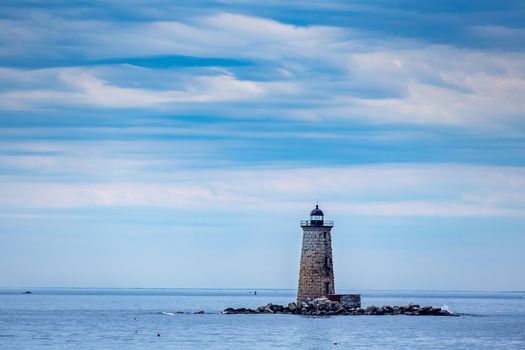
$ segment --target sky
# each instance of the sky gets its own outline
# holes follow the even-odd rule
[[[297,288],[302,231],[299,225],[318,201],[327,219],[336,221],[332,233],[336,290],[525,290],[525,3],[521,1],[404,0],[354,1],[119,1],[1,1],[0,6],[0,287],[274,288]]]

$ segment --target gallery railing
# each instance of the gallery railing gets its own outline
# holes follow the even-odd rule
[[[301,223],[301,227],[317,226],[322,227],[322,226],[329,227],[333,227],[334,224],[333,221],[327,221],[325,220],[322,224],[317,221],[311,222],[313,221],[307,220],[301,220],[300,225]]]

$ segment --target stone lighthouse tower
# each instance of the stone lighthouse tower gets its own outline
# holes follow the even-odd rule
[[[325,221],[323,211],[317,206],[310,212],[310,220],[301,221],[301,226],[303,230],[303,237],[301,255],[297,301],[301,302],[309,298],[315,298],[324,297],[335,294],[334,277],[332,255],[331,232],[333,225],[333,221]]]

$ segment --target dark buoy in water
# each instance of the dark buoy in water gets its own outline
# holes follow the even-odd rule
[[[161,332],[157,333],[157,337],[160,337],[160,333]]]
[[[257,291],[254,291],[254,295],[257,295]]]
[[[32,292],[30,291],[26,291],[21,294],[32,294]]]

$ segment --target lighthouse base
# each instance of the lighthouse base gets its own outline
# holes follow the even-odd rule
[[[327,296],[328,300],[340,303],[343,307],[348,308],[360,308],[361,306],[361,295],[359,294],[332,294]]]

